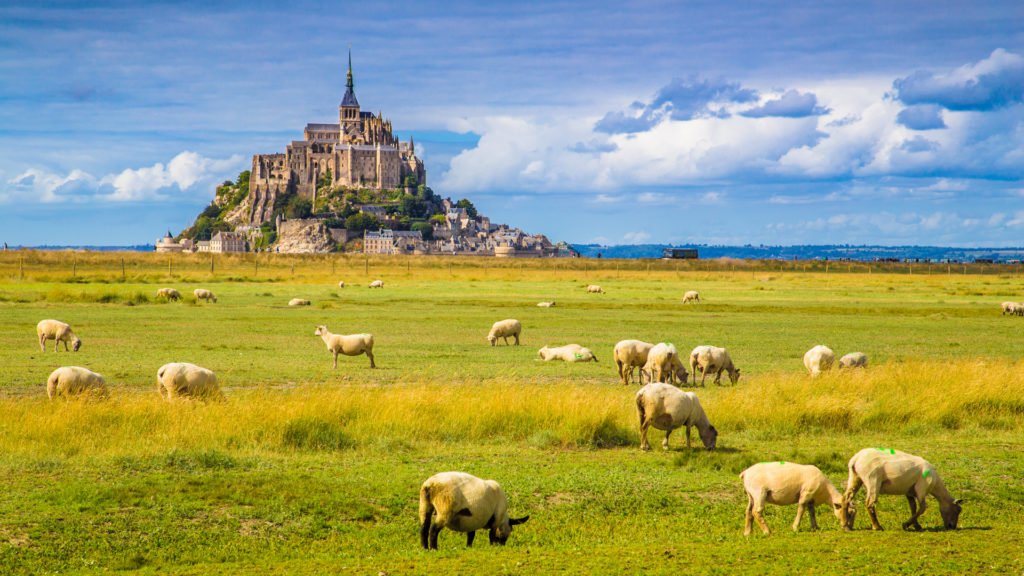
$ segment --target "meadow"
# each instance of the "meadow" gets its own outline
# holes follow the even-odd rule
[[[936,573],[1021,572],[1024,498],[1024,364],[1019,360],[1023,320],[999,315],[1001,300],[1024,300],[1024,279],[1017,268],[750,262],[499,261],[480,259],[250,256],[228,257],[74,253],[1,253],[0,258],[0,535],[0,573],[280,574],[565,573]],[[909,512],[904,498],[882,497],[878,510],[885,532],[871,532],[864,513],[847,534],[825,510],[819,512],[820,532],[789,530],[796,507],[768,507],[772,536],[742,536],[745,499],[737,474],[755,462],[783,460],[817,464],[842,490],[849,456],[869,445],[891,447],[924,456],[940,471],[954,496],[966,500],[958,531],[943,531],[934,499],[917,534],[899,529]],[[610,353],[616,341],[627,338],[673,342],[682,352],[706,343],[727,347],[744,374],[738,384],[695,389],[719,434],[718,451],[686,450],[682,431],[673,434],[671,450],[640,451],[633,388],[620,385]],[[419,549],[416,512],[419,486],[430,474],[455,469],[502,482],[514,516],[531,515],[502,548],[486,546],[486,537],[467,550],[462,535],[443,530],[438,553]],[[216,370],[228,401],[164,403],[156,394],[155,370],[170,361],[191,361]],[[106,402],[47,401],[46,376],[59,365],[82,365],[105,375],[112,395]],[[821,342],[841,353],[863,350],[871,360],[869,369],[808,379],[800,361],[805,350]],[[315,329],[321,323],[338,333],[372,332],[378,368],[371,371],[366,357],[340,358],[337,371]],[[79,353],[40,353],[33,327],[43,317],[68,321],[84,341]],[[573,341],[592,348],[598,364],[543,363],[536,349]],[[489,346],[484,337],[493,321],[511,317],[523,321],[522,347]],[[179,288],[186,301],[166,304],[153,296],[163,285]],[[198,304],[188,295],[200,285],[216,292],[218,304]],[[678,299],[686,289],[700,290],[705,303],[683,306]],[[309,308],[287,308],[293,296],[312,300]],[[589,283],[602,284],[607,295],[584,294]],[[364,287],[376,277],[386,281],[383,291]],[[556,300],[555,309],[536,308],[540,300]]]

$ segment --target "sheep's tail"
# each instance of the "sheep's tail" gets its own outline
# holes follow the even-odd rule
[[[430,488],[428,485],[424,484],[421,488],[420,492],[419,509],[420,530],[421,546],[426,550],[429,546],[428,540],[431,527],[431,522],[435,507],[431,501]]]
[[[641,427],[645,421],[645,399],[643,394],[637,394],[636,399],[636,404],[638,412],[639,420]]]

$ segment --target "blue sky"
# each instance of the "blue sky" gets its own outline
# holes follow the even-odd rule
[[[185,227],[212,197],[215,184],[247,168],[252,154],[280,151],[309,122],[332,121],[343,90],[346,48],[352,45],[357,95],[364,108],[383,111],[403,136],[414,135],[436,193],[469,198],[494,219],[571,242],[818,243],[1024,245],[1024,3],[1014,1],[929,2],[461,2],[438,3],[179,2],[151,3],[6,2],[0,9],[0,240],[13,244],[135,244]]]

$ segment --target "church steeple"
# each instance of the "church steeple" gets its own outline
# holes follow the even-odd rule
[[[346,82],[347,92],[354,92],[354,85],[352,69],[351,50],[349,50],[348,57],[348,65],[347,78]]]
[[[341,124],[358,122],[360,118],[359,104],[354,93],[354,82],[352,70],[351,52],[349,49],[348,62],[348,68],[346,78],[346,90],[339,108],[339,120]]]

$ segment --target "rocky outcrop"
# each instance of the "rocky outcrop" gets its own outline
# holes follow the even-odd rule
[[[278,227],[275,251],[282,253],[323,253],[332,252],[335,247],[335,243],[330,232],[322,221],[313,219],[294,219],[281,221]]]

